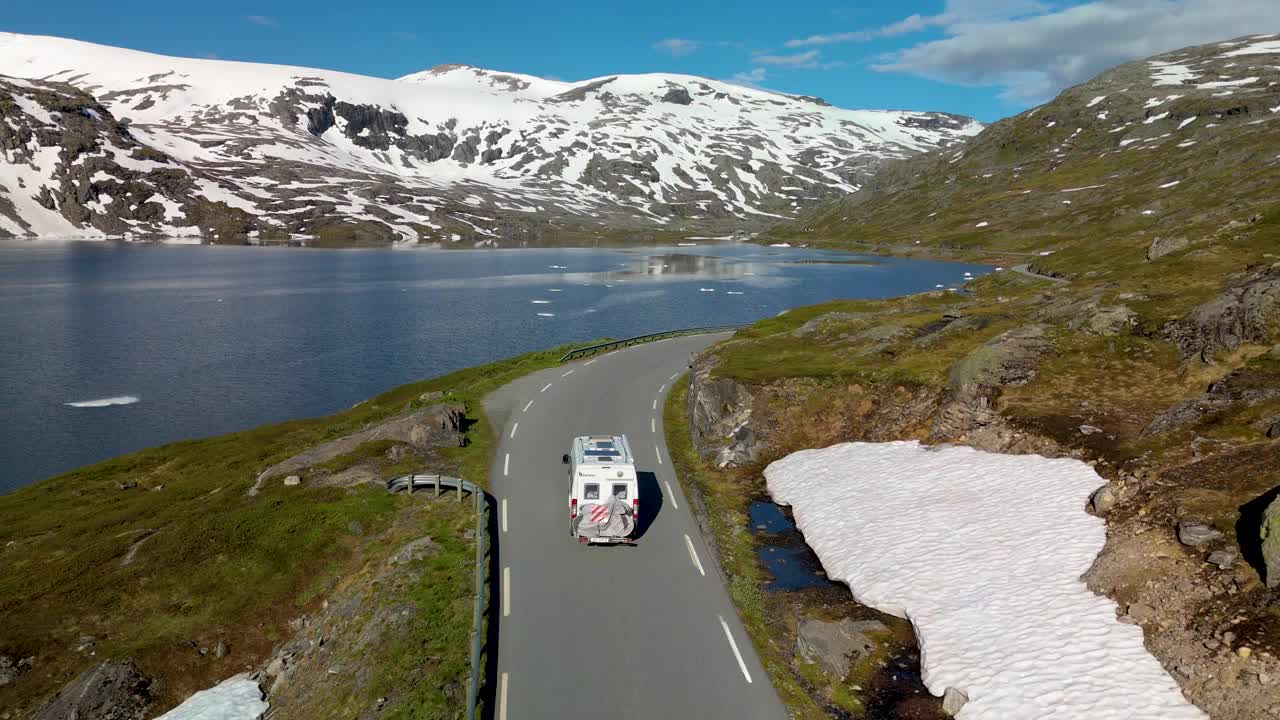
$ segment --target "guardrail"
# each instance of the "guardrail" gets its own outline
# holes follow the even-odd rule
[[[666,331],[617,340],[573,350],[566,354],[560,359],[561,364],[571,360],[618,348],[680,336],[714,333],[740,329],[749,325],[747,324],[725,325],[697,327]]]
[[[481,659],[485,602],[485,590],[488,580],[488,564],[486,560],[488,540],[487,536],[489,505],[486,493],[482,488],[464,479],[431,474],[403,475],[387,481],[387,489],[392,492],[406,492],[411,495],[417,490],[432,490],[437,498],[446,490],[453,489],[460,504],[464,493],[469,493],[475,506],[476,516],[476,563],[471,658],[471,681],[468,689],[466,719],[477,720],[479,691],[481,683]]]

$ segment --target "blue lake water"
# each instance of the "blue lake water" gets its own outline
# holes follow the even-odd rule
[[[826,251],[731,244],[654,249],[350,250],[144,245],[92,242],[32,243],[0,240],[0,493],[91,462],[153,445],[336,411],[399,384],[544,347],[608,336],[623,337],[681,327],[747,322],[774,315],[787,308],[834,299],[899,295],[962,282],[964,273],[983,274],[985,266],[883,258],[874,265],[841,264],[858,256]]]

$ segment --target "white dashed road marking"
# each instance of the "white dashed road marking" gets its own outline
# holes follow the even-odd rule
[[[718,616],[723,629],[742,673],[749,684],[753,681],[752,680],[730,631],[729,626],[722,616]]]
[[[652,417],[651,418],[651,432],[657,433],[656,432],[656,418]]]
[[[527,412],[532,405],[534,400],[530,400],[523,409],[522,412]]]
[[[659,389],[658,393],[659,393],[660,396],[666,389],[666,384],[663,384]]]
[[[502,530],[504,533],[508,531],[507,512],[507,499],[503,497],[501,511],[501,522]]]
[[[653,402],[652,409],[656,411],[657,407],[658,400],[656,397]]]
[[[498,711],[499,720],[507,720],[507,699],[508,677],[508,673],[502,673],[500,679],[499,712]]]
[[[516,433],[519,426],[519,422],[514,423],[510,433],[510,439],[514,439]]]
[[[686,534],[684,537],[691,561],[694,565],[701,575],[705,577],[705,571],[702,566],[689,536]]]
[[[663,464],[660,448],[655,446],[655,453],[657,457],[658,464],[661,465]]]
[[[510,453],[506,453],[504,459],[504,467],[503,472],[504,476],[509,476],[509,467]]]
[[[503,568],[503,617],[509,617],[511,608],[510,599],[510,566]]]
[[[598,361],[599,358],[596,358],[584,363],[584,366],[588,366]]]
[[[670,376],[669,380],[674,381],[679,375],[679,373],[676,373],[671,376]]]
[[[562,378],[567,377],[572,374],[573,374],[574,370],[572,369],[562,374]]]
[[[675,497],[675,495],[668,481],[664,481],[667,490],[667,494],[672,503],[673,509],[679,510],[679,507]]]
[[[540,391],[541,393],[545,393],[552,385],[552,383],[547,383]]]

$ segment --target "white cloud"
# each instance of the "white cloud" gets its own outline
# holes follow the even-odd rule
[[[679,38],[667,38],[652,44],[654,49],[662,52],[666,52],[674,56],[682,56],[690,54],[699,49],[701,43],[691,40]]]
[[[1003,87],[1002,98],[1021,103],[1039,102],[1116,64],[1184,47],[1280,27],[1275,0],[1231,0],[1228,8],[1221,0],[1100,0],[1051,12],[1031,1],[1001,12],[997,0],[950,1],[947,7],[944,39],[922,43],[892,54],[873,68],[886,72],[904,72],[954,84]]]
[[[826,62],[820,61],[820,51],[815,49],[788,55],[781,55],[762,53],[755,53],[751,59],[752,64],[801,69],[827,69],[844,66],[844,62]]]
[[[787,41],[784,46],[792,48],[841,43],[864,42],[922,31],[931,28],[984,20],[1007,20],[1047,11],[1048,7],[1038,0],[948,0],[943,13],[929,16],[914,14],[883,27],[830,34],[819,34]]]
[[[767,70],[763,67],[757,67],[748,72],[740,72],[733,75],[729,81],[734,83],[751,87],[759,87],[767,78]]]

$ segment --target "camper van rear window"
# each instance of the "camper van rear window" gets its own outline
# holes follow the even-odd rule
[[[626,484],[613,484],[613,496],[621,500],[625,500],[628,499],[628,489]]]
[[[599,485],[592,483],[584,485],[584,498],[587,500],[599,500]]]

